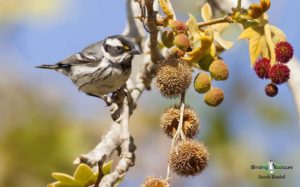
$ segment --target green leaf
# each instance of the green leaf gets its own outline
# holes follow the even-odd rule
[[[76,181],[84,185],[89,184],[91,182],[90,179],[94,178],[94,174],[92,170],[88,165],[84,164],[80,164],[77,168],[74,174],[75,181]]]
[[[58,181],[58,182],[53,183],[48,185],[47,187],[87,187],[84,185],[76,183],[78,182],[74,182],[71,184],[72,183],[68,184],[64,183]]]
[[[63,183],[67,183],[65,184],[70,183],[74,183],[75,179],[71,176],[63,173],[52,173],[52,177],[56,179],[56,180],[61,182]]]
[[[110,173],[111,173],[112,163],[113,165],[113,160],[110,160],[110,161],[104,164],[102,168],[102,171],[104,175],[106,175]]]

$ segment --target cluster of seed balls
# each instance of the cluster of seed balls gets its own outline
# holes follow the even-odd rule
[[[164,28],[166,29],[162,31],[161,35],[161,39],[162,43],[165,47],[169,48],[173,47],[173,49],[172,50],[177,53],[178,53],[179,56],[183,56],[185,52],[191,49],[190,40],[189,40],[187,32],[188,28],[185,23],[179,20],[173,20],[169,22],[168,28]]]
[[[192,78],[191,72],[190,71],[191,67],[187,70],[188,64],[187,66],[184,62],[180,63],[174,61],[182,61],[178,58],[184,56],[185,52],[191,50],[190,42],[187,33],[187,28],[186,24],[181,21],[177,20],[170,21],[169,27],[172,29],[167,29],[162,32],[161,36],[161,40],[164,46],[168,48],[174,47],[171,49],[175,55],[178,59],[167,60],[168,61],[163,62],[158,72],[157,79],[157,84],[159,89],[163,96],[171,98],[178,96],[185,91],[188,87]],[[221,104],[224,99],[224,93],[222,89],[214,87],[212,87],[212,80],[221,81],[227,80],[229,73],[228,68],[224,61],[219,59],[215,60],[207,54],[198,64],[201,69],[210,73],[210,76],[206,73],[202,72],[197,75],[194,81],[194,87],[197,92],[204,95],[204,101],[207,105],[215,107]]]
[[[180,176],[186,177],[190,176],[194,176],[202,171],[207,167],[208,159],[208,153],[207,149],[204,144],[195,140],[185,140],[187,141],[182,141],[178,143],[176,147],[175,146],[171,152],[169,159],[169,164],[171,168],[174,172]],[[143,187],[169,187],[170,185],[168,180],[166,179],[159,178],[155,177],[148,177],[144,182],[142,186]]]
[[[212,87],[212,80],[220,81],[224,81],[228,79],[229,73],[228,67],[224,62],[223,60],[217,59],[218,60],[214,60],[210,65],[209,63],[207,70],[210,74],[203,72],[199,73],[196,77],[194,81],[194,88],[197,92],[201,94],[205,94],[204,97],[204,102],[208,105],[214,107],[215,107],[221,104],[224,99],[224,93],[222,89],[214,87]]]
[[[201,142],[194,139],[199,131],[199,119],[196,112],[190,107],[186,106],[183,113],[183,122],[182,127],[183,133],[187,140],[181,140],[173,147],[169,156],[169,165],[173,172],[180,176],[188,177],[189,176],[194,176],[202,172],[207,167],[209,154],[205,145]],[[187,63],[181,60],[180,58],[170,57],[162,62],[158,69],[156,83],[162,95],[167,98],[176,98],[185,93],[192,81],[192,67]],[[180,106],[176,105],[168,108],[162,113],[160,120],[160,125],[164,132],[169,138],[173,138],[179,125],[180,117]],[[168,180],[154,177],[148,177],[144,182],[142,186],[145,187],[166,187],[170,186]]]
[[[271,66],[270,59],[266,58],[262,58],[257,60],[254,66],[254,70],[255,70],[257,76],[262,79],[270,79],[271,83],[267,84],[265,88],[265,92],[267,96],[273,97],[277,95],[278,93],[278,89],[277,85],[279,85],[285,83],[289,80],[290,76],[290,70],[288,66],[286,65],[292,58],[294,53],[293,48],[291,44],[287,42],[281,42],[277,43],[275,48],[276,58],[277,63]]]

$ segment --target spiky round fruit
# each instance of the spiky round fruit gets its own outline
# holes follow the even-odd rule
[[[264,78],[267,79],[269,78],[268,74],[271,67],[271,64],[269,59],[265,58],[262,58],[257,60],[254,66],[254,71],[255,69],[256,74],[259,78],[264,79]]]
[[[164,30],[161,35],[161,39],[164,46],[168,48],[172,47],[173,46],[173,42],[175,37],[173,32],[169,30]]]
[[[184,62],[180,59],[173,58],[169,58],[169,59],[163,61],[158,69],[157,76],[157,86],[159,89],[162,95],[168,98],[174,98],[179,96],[186,91],[191,83],[192,79],[192,75],[191,68],[188,64]]]
[[[170,186],[167,180],[165,179],[163,179],[155,177],[147,177],[143,184],[142,183],[142,187],[170,187]]]
[[[185,34],[179,34],[175,36],[174,43],[178,48],[185,51],[190,48],[190,42],[187,35]]]
[[[293,48],[291,44],[287,42],[280,42],[276,44],[275,51],[276,55],[276,59],[278,62],[285,63],[289,62],[292,58],[294,54],[294,52]]]
[[[277,85],[282,84],[288,81],[290,77],[290,70],[287,65],[281,64],[274,64],[269,71],[268,77],[272,80],[272,83],[277,84]]]
[[[193,140],[188,140],[186,141],[181,141],[178,145],[173,148],[170,154],[169,160],[169,164],[171,168],[174,172],[180,176],[188,177],[189,176],[194,176],[201,173],[206,167],[207,167],[209,158],[209,154],[206,147],[203,143]]]
[[[266,95],[270,97],[273,97],[277,95],[278,93],[278,87],[275,85],[271,83],[267,85],[266,84],[265,91]]]
[[[175,134],[179,124],[180,116],[180,109],[178,106],[174,106],[167,109],[161,116],[160,121],[160,125],[164,132],[168,137],[173,138],[174,134]],[[186,107],[184,111],[183,120],[183,132],[185,136],[189,138],[193,138],[197,135],[199,128],[199,120],[195,111],[189,107]]]
[[[209,71],[209,68],[213,61],[214,61],[214,57],[210,54],[205,54],[207,55],[204,55],[202,59],[197,63],[201,69],[205,71]]]
[[[207,92],[204,96],[204,102],[208,105],[214,107],[215,107],[221,104],[224,99],[224,93],[222,89],[218,88],[213,88]]]
[[[185,23],[181,21],[177,20],[173,20],[169,22],[169,26],[172,28],[175,33],[179,34],[186,33],[187,29],[187,27]]]
[[[206,73],[202,72],[203,73],[199,73],[196,77],[194,81],[194,89],[199,93],[205,93],[210,90],[211,86],[211,80],[210,76]]]
[[[223,60],[216,60],[210,65],[209,70],[210,73],[212,78],[216,80],[226,80],[228,78],[229,74],[228,66],[225,64]]]

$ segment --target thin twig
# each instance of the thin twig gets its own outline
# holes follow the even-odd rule
[[[232,23],[233,21],[231,17],[229,16],[224,16],[226,17],[214,19],[209,21],[198,23],[198,27],[200,28],[205,27],[211,25],[222,23]]]
[[[179,137],[182,140],[186,140],[186,138],[183,132],[183,121],[185,106],[185,93],[182,93],[181,97],[180,106],[180,114],[179,123],[176,131],[174,135],[172,140],[171,149],[170,151],[172,151],[175,146],[176,143]],[[168,163],[167,171],[167,175],[166,179],[169,180],[170,180],[170,166]]]
[[[104,174],[102,168],[105,161],[106,160],[106,156],[104,156],[101,161],[98,162],[98,176],[95,184],[94,187],[98,187],[102,178],[103,178]]]

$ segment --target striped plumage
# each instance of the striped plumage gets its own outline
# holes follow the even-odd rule
[[[78,88],[78,89],[86,94],[102,98],[102,96],[115,91],[123,85],[128,79],[131,73],[131,65],[134,55],[141,53],[135,48],[134,42],[131,39],[121,35],[116,35],[108,37],[101,41],[90,45],[82,51],[71,56],[62,61],[52,65],[44,65],[38,66],[38,68],[51,69],[55,70],[69,77]]]

